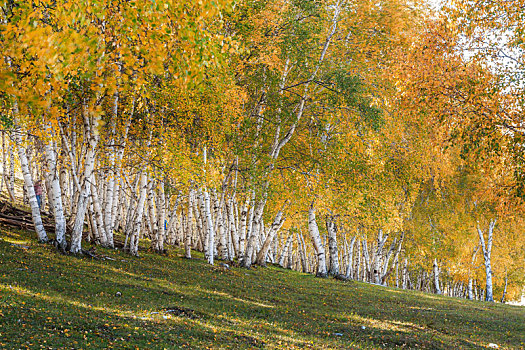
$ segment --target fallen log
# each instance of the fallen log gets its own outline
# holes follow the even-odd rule
[[[17,208],[6,202],[0,203],[0,223],[25,229],[35,231],[34,225],[31,213],[22,209]],[[48,216],[42,215],[42,219],[44,227],[46,231],[54,233],[55,231],[55,227],[54,220]]]

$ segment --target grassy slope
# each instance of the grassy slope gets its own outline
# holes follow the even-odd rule
[[[513,306],[473,302],[352,282],[345,283],[331,279],[318,279],[306,274],[275,268],[244,270],[235,268],[231,270],[207,265],[202,257],[186,261],[176,250],[167,257],[143,252],[138,259],[119,252],[98,248],[97,252],[115,260],[97,260],[59,255],[52,246],[38,244],[26,232],[0,230],[0,348],[137,348],[327,348],[394,348],[398,347],[443,349],[462,348],[485,348],[490,343],[499,344],[500,348],[518,349],[525,347],[525,308]],[[179,315],[163,312],[166,307],[179,309]],[[12,243],[30,246],[25,249]]]

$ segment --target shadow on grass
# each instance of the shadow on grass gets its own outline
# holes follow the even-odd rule
[[[246,270],[233,268],[229,270],[208,265],[203,260],[154,255],[146,252],[135,258],[114,250],[96,248],[111,261],[59,255],[51,246],[31,243],[29,249],[20,249],[0,240],[1,263],[0,268],[0,347],[12,348],[31,347],[36,344],[47,344],[52,347],[107,348],[185,348],[336,348],[414,348],[449,349],[454,348],[481,349],[491,342],[512,348],[520,348],[520,334],[525,334],[525,314],[520,308],[486,307],[482,304],[380,287],[354,282],[343,283],[330,279],[318,279],[297,272],[285,271],[277,274],[275,267]],[[7,237],[18,242],[31,241],[22,233],[10,233]],[[166,308],[188,310],[179,314],[166,312]]]

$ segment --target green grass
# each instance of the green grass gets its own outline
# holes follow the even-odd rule
[[[103,260],[61,255],[50,245],[37,244],[31,234],[21,231],[0,229],[0,348],[66,348],[70,349],[123,348],[159,349],[168,348],[225,348],[234,349],[273,348],[298,349],[307,348],[328,349],[373,348],[482,349],[495,342],[502,349],[523,349],[525,345],[525,308],[514,306],[476,302],[351,282],[343,282],[330,279],[318,279],[313,276],[272,267],[247,270],[234,268],[227,270],[221,267],[208,265],[200,255],[191,260],[184,259],[180,251],[172,250],[168,257],[142,251],[140,258],[134,258],[119,251],[97,248],[97,253],[115,260]],[[177,313],[165,313],[164,308],[177,308]]]

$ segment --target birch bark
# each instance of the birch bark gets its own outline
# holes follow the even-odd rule
[[[388,257],[385,265],[383,268],[382,283],[385,284],[388,277],[390,275],[394,268],[396,269],[395,283],[396,287],[399,287],[399,273],[398,269],[399,263],[399,256],[401,252],[404,240],[405,233],[403,231],[402,234],[398,244],[397,243],[397,248],[395,253],[394,256],[394,260],[393,265],[389,268],[388,269],[389,259],[391,258]],[[393,246],[395,245],[396,241],[396,239],[394,239]]]
[[[217,195],[215,201],[216,224],[217,228],[217,233],[219,237],[219,255],[221,259],[225,260],[229,260],[228,252],[227,235],[227,230],[225,229],[223,212],[222,199],[221,201]],[[224,197],[224,194],[220,195]]]
[[[167,226],[166,221],[166,207],[165,186],[164,181],[159,182],[159,193],[157,199],[158,222],[157,224],[158,230],[157,232],[158,236],[157,240],[158,252],[164,252],[164,243],[166,235],[166,230]]]
[[[200,207],[199,214],[202,222],[204,235],[204,252],[207,259],[208,257],[209,247],[208,249],[210,239],[209,235],[207,219],[205,203],[205,198],[203,192],[199,189],[198,188],[198,193],[199,209]]]
[[[357,264],[356,273],[354,278],[357,280],[361,280],[361,266],[362,250],[361,246],[362,244],[360,240],[358,240],[357,243],[358,252],[357,253]]]
[[[233,253],[231,257],[232,261],[234,257],[239,255],[239,235],[237,230],[235,217],[234,206],[235,197],[232,197],[228,202],[227,209],[230,233],[232,242],[233,249]]]
[[[185,249],[185,258],[190,259],[191,259],[191,248],[193,233],[193,205],[194,207],[193,200],[193,193],[194,195],[193,189],[190,189],[188,197],[188,210],[187,229],[185,235],[185,241],[184,245]]]
[[[468,291],[467,289],[468,294],[468,298],[469,300],[473,300],[474,299],[473,290],[473,286],[472,267],[474,266],[477,253],[479,251],[480,245],[477,245],[474,249],[472,253],[471,262],[468,271],[469,276],[468,277]]]
[[[90,235],[88,235],[88,242],[90,242],[92,238],[93,240],[96,244],[100,244],[100,237],[98,231],[98,230],[94,217],[95,217],[93,207],[92,200],[88,206],[87,215],[88,228],[90,233]]]
[[[147,218],[150,219],[146,221],[149,225],[151,234],[152,242],[152,247],[155,251],[159,251],[158,242],[158,229],[157,209],[155,206],[155,195],[156,181],[153,177],[149,182],[148,186],[148,190],[147,199],[148,204],[147,208],[148,214]]]
[[[306,249],[305,245],[304,240],[300,231],[297,231],[297,237],[299,254],[301,263],[302,271],[303,273],[307,273],[308,271],[307,258],[306,253]]]
[[[256,259],[256,263],[261,266],[266,266],[267,255],[270,248],[271,244],[275,237],[278,231],[282,226],[286,218],[283,216],[283,212],[281,209],[276,215],[275,219],[271,226],[268,234],[261,248],[257,254]]]
[[[383,248],[388,238],[388,234],[384,236],[382,230],[379,230],[377,241],[377,247],[373,258],[374,266],[374,272],[373,270],[374,278],[374,283],[379,284],[381,284],[381,260],[382,256]]]
[[[202,202],[202,195],[198,195],[194,190],[194,202],[193,209],[196,223],[197,231],[199,237],[199,241],[198,245],[200,250],[206,252],[207,243],[206,242],[207,237],[206,232],[206,225],[204,216],[204,211],[202,211],[202,206],[199,205],[199,202]]]
[[[101,245],[107,246],[107,239],[103,217],[102,209],[100,204],[99,193],[97,188],[97,184],[94,174],[90,180],[91,188],[91,200],[93,204],[94,216],[95,221],[98,233],[99,233],[100,241]]]
[[[83,105],[84,122],[84,126],[86,137],[88,140],[88,150],[85,158],[84,173],[84,179],[77,204],[76,205],[76,215],[72,234],[70,251],[76,254],[81,252],[81,242],[85,216],[91,190],[91,186],[89,182],[93,173],[95,162],[95,152],[98,141],[98,133],[95,129],[95,124],[97,123],[97,119],[91,121],[87,110],[87,106]]]
[[[214,264],[215,246],[215,237],[213,221],[210,206],[210,197],[207,191],[204,191],[204,205],[206,222],[208,234],[207,235],[208,240],[207,253],[207,257],[208,263],[212,265]]]
[[[351,278],[353,275],[353,252],[356,240],[356,236],[353,236],[350,241],[348,249],[347,266],[345,276],[347,278]]]
[[[290,245],[291,245],[293,238],[293,233],[290,233],[283,247],[280,255],[278,261],[278,263],[280,267],[284,267],[284,262],[286,258],[288,251]]]
[[[370,275],[371,269],[370,264],[370,260],[368,248],[366,238],[363,238],[362,242],[363,258],[363,281],[368,282],[370,282],[371,274]]]
[[[1,131],[2,137],[2,174],[0,186],[0,193],[2,192],[4,184],[5,183],[7,188],[8,188],[6,178],[7,169],[6,154],[7,149],[6,151],[5,135],[5,131]]]
[[[11,201],[14,202],[15,200],[15,159],[13,149],[13,144],[10,142],[8,142],[9,164],[9,173],[7,186]]]
[[[316,274],[317,277],[326,277],[327,275],[326,260],[325,249],[321,238],[316,220],[315,213],[315,209],[312,202],[312,204],[309,209],[308,223],[310,236],[311,235],[315,250],[317,254],[318,266]]]
[[[13,134],[17,148],[22,172],[31,210],[33,223],[36,231],[39,242],[48,242],[48,237],[43,225],[39,207],[34,188],[33,180],[30,171],[26,152],[26,148],[23,144],[21,130],[20,126],[16,125],[14,129]],[[18,107],[15,102],[15,116],[18,115]]]
[[[56,145],[52,138],[45,144],[45,152],[47,167],[48,177],[51,189],[49,195],[51,200],[54,218],[55,220],[55,234],[58,247],[64,252],[67,244],[65,235],[66,231],[66,221],[63,208],[61,188],[59,179],[59,175],[57,171]],[[47,124],[46,129],[49,137],[51,135],[51,128],[49,124]]]
[[[434,283],[436,294],[442,294],[439,278],[440,270],[438,265],[437,258],[435,258],[433,264],[433,271]]]
[[[113,202],[115,199],[115,190],[116,174],[115,170],[116,160],[116,152],[115,148],[116,138],[116,123],[118,116],[118,108],[119,96],[118,85],[114,93],[113,97],[111,134],[111,141],[109,161],[110,165],[108,170],[107,187],[104,192],[105,196],[104,223],[104,229],[107,235],[106,245],[110,247],[114,247],[113,238],[114,221],[113,216]],[[121,64],[118,64],[120,72]]]
[[[491,255],[493,240],[493,231],[495,227],[496,223],[495,219],[490,221],[488,230],[487,235],[487,239],[485,242],[484,234],[478,222],[477,229],[484,258],[486,276],[485,301],[493,302],[493,295],[492,274],[491,259]]]
[[[15,124],[13,135],[18,150],[24,182],[27,193],[32,215],[32,219],[39,242],[47,242],[48,240],[47,234],[43,225],[39,207],[35,192],[27,155],[26,148],[23,144],[22,134],[20,125],[18,125],[19,111],[18,100],[14,97],[13,112]],[[14,159],[11,159],[13,190],[14,195]],[[8,65],[11,66],[11,62],[8,58]]]
[[[133,229],[132,233],[130,237],[130,247],[129,251],[131,255],[138,256],[138,252],[140,233],[142,226],[144,210],[147,195],[148,183],[147,178],[147,174],[143,171],[140,175],[140,180],[139,199],[135,216],[135,220]]]
[[[251,259],[253,252],[253,247],[255,243],[255,232],[254,232],[257,228],[255,223],[256,219],[256,211],[261,207],[252,205],[249,211],[249,215],[247,224],[246,241],[246,246],[240,265],[243,267],[249,268],[252,262]],[[256,195],[252,192],[252,202],[253,204]]]
[[[173,207],[169,216],[169,221],[167,225],[166,234],[169,237],[171,237],[173,231],[176,224],[178,220],[177,210],[178,208],[180,196],[177,196]],[[170,244],[175,244],[175,240],[174,238],[170,238]]]
[[[402,278],[402,289],[407,289],[408,285],[408,260],[409,259],[405,258],[403,263]]]
[[[250,203],[250,196],[247,196],[245,201],[241,210],[240,228],[239,251],[239,258],[242,259],[244,258],[245,246],[245,242],[247,235],[248,231],[247,227],[248,217],[248,207]]]
[[[339,273],[339,262],[338,258],[337,237],[337,229],[336,225],[332,216],[328,216],[326,223],[328,235],[328,242],[330,258],[329,272],[328,273],[333,276],[337,276]]]

